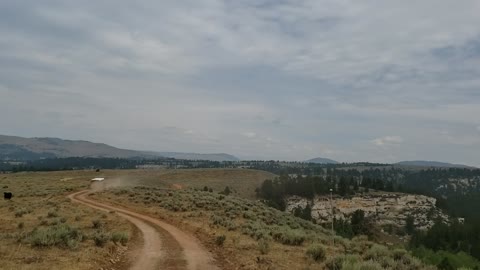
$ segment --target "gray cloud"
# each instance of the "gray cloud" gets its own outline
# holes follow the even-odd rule
[[[389,2],[373,0],[364,2],[327,0],[281,1],[145,1],[124,1],[82,2],[76,1],[0,2],[0,114],[9,116],[0,118],[0,133],[28,136],[53,136],[101,141],[123,147],[171,151],[228,152],[247,158],[300,159],[323,156],[344,160],[396,161],[402,159],[434,159],[478,165],[480,97],[480,22],[478,1],[469,0],[453,3],[439,0]],[[401,147],[394,143],[390,138],[402,138]]]

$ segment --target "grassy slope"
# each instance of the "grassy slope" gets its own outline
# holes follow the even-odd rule
[[[202,189],[205,185],[217,192],[223,191],[226,186],[229,186],[235,194],[241,197],[255,199],[255,189],[260,186],[263,181],[267,179],[271,179],[276,176],[271,173],[257,170],[239,169],[193,169],[171,170],[105,170],[91,176],[105,177],[110,182],[109,185],[128,186],[149,186],[173,189],[195,188]]]
[[[79,228],[87,235],[95,233],[91,226],[93,219],[105,219],[107,230],[130,230],[128,223],[109,213],[105,218],[97,212],[88,208],[70,203],[64,196],[71,191],[86,188],[94,176],[105,177],[115,184],[142,185],[149,187],[139,188],[131,187],[99,193],[95,198],[130,207],[163,219],[197,235],[203,243],[212,249],[225,269],[331,269],[343,265],[343,269],[358,269],[362,265],[372,269],[387,267],[398,269],[422,269],[421,263],[400,251],[391,251],[360,238],[351,241],[337,237],[335,246],[331,245],[332,237],[321,227],[268,207],[260,203],[238,197],[253,198],[255,189],[263,180],[275,176],[265,172],[251,170],[215,169],[164,171],[136,170],[110,170],[97,173],[90,171],[77,171],[0,175],[0,187],[7,185],[15,196],[13,202],[2,201],[0,205],[0,241],[0,265],[4,265],[6,269],[22,267],[26,269],[88,269],[95,265],[102,265],[109,257],[110,248],[97,248],[91,238],[81,242],[76,250],[65,248],[32,248],[23,240],[15,241],[36,227],[47,227],[57,219],[66,217],[66,223]],[[305,254],[311,245],[319,245],[327,257],[316,262]],[[233,196],[223,196],[218,194],[226,185],[237,191]],[[212,187],[216,192],[194,191],[188,187],[202,188],[204,186]],[[215,243],[218,236],[227,236],[222,247]],[[24,209],[32,212],[16,218],[15,213]],[[48,212],[53,209],[58,213],[58,217],[48,218]],[[183,188],[175,191],[163,191],[154,188]],[[24,228],[17,228],[20,222],[24,222]],[[46,219],[48,224],[39,226]]]
[[[254,190],[263,180],[275,176],[266,172],[250,170],[233,170],[201,169],[197,170],[107,170],[99,172],[89,171],[74,171],[0,174],[0,190],[13,192],[14,198],[10,201],[0,200],[0,264],[3,269],[14,269],[18,267],[25,269],[87,269],[105,264],[115,250],[111,245],[106,248],[99,248],[95,246],[92,239],[88,239],[80,243],[77,249],[71,249],[63,247],[39,248],[32,248],[26,237],[36,228],[44,230],[65,224],[78,229],[89,238],[98,230],[92,229],[92,221],[97,219],[102,221],[105,225],[104,230],[108,232],[119,231],[132,231],[130,224],[113,214],[108,214],[105,218],[102,213],[81,205],[71,203],[65,196],[72,191],[86,189],[90,184],[90,179],[94,177],[105,177],[117,184],[154,186],[168,188],[178,188],[195,187],[202,188],[206,185],[217,191],[223,190],[228,184],[238,195],[250,198],[255,196]],[[55,212],[56,217],[48,217],[48,212]]]
[[[365,269],[425,269],[426,267],[401,249],[391,250],[368,241],[364,238],[357,238],[352,241],[335,236],[335,246],[331,245],[333,238],[327,230],[310,222],[302,220],[291,215],[268,207],[261,203],[233,196],[224,196],[219,194],[190,189],[173,191],[166,191],[149,187],[136,187],[132,188],[115,189],[95,194],[94,198],[115,204],[129,207],[157,218],[163,219],[197,235],[205,245],[209,247],[214,253],[224,269]],[[307,255],[307,250],[313,250],[312,246],[325,252],[325,258],[320,257],[318,261]],[[218,245],[218,239],[225,235],[225,241],[222,245]]]
[[[97,247],[94,242],[93,236],[100,231],[112,232],[119,231],[132,233],[131,225],[113,213],[105,213],[94,210],[88,207],[72,203],[65,196],[74,190],[85,189],[90,183],[89,179],[95,173],[82,171],[77,172],[22,173],[14,174],[0,174],[0,190],[13,192],[14,196],[12,201],[0,200],[0,269],[95,269],[112,265],[107,261],[125,248],[109,242],[103,247]],[[32,247],[33,235],[37,236],[36,240],[47,239],[39,232],[51,230],[59,234],[64,226],[75,228],[83,235],[83,241],[69,241],[70,247],[63,244],[47,247]],[[99,220],[102,224],[100,229],[93,228],[93,220]],[[35,228],[37,233],[32,234]],[[54,239],[59,240],[60,236]]]
[[[140,179],[137,183],[141,185],[154,186],[165,185],[172,188],[180,188],[191,187],[200,189],[207,186],[217,192],[223,190],[228,185],[238,196],[251,199],[255,199],[255,189],[260,186],[263,181],[267,179],[272,179],[276,176],[271,173],[257,170],[237,169],[192,169],[190,170],[174,170],[162,171],[162,173],[158,175],[151,175],[154,177],[147,177]],[[148,174],[148,171],[141,174],[143,175]]]

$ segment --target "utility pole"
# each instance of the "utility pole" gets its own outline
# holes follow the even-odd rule
[[[334,236],[335,238],[334,227],[334,218],[333,201],[333,189],[330,189],[330,196],[331,194],[330,199],[331,211],[332,219],[331,224],[332,238],[333,246],[335,246],[335,240]]]

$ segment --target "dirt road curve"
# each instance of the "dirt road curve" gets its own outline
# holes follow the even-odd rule
[[[112,206],[92,200],[88,198],[89,191],[81,191],[68,196],[71,200],[102,211],[114,211],[135,225],[141,232],[143,236],[143,246],[141,251],[139,251],[130,269],[135,270],[169,269],[182,270],[220,270],[214,263],[213,256],[202,246],[196,238],[163,221],[125,209]]]

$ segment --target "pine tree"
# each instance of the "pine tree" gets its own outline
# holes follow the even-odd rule
[[[310,204],[307,204],[307,205],[303,211],[302,214],[301,218],[305,219],[306,220],[310,220],[308,221],[312,220],[311,209],[311,208]]]
[[[406,221],[405,230],[409,235],[411,235],[415,232],[414,217],[410,215],[406,217]]]
[[[358,182],[356,180],[354,181],[353,190],[356,192],[358,192],[359,188]]]
[[[447,257],[445,257],[437,266],[439,270],[453,270],[455,269],[452,265]]]
[[[346,196],[349,192],[349,186],[347,181],[345,177],[341,177],[339,181],[338,188],[338,194],[341,196]]]

